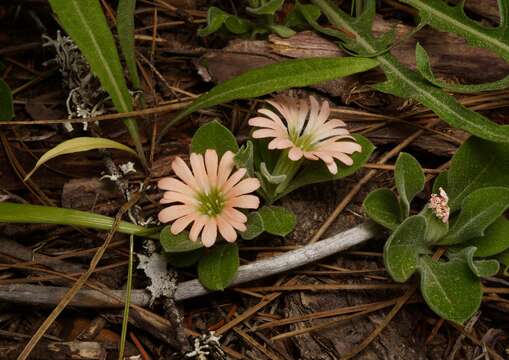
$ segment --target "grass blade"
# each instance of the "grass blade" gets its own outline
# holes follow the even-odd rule
[[[134,235],[130,235],[129,249],[128,266],[128,273],[127,278],[126,291],[124,303],[124,307],[121,336],[119,347],[119,354],[118,359],[123,360],[124,358],[127,330],[129,319],[129,312],[131,297],[132,287],[133,265],[134,241]]]
[[[134,22],[134,15],[136,4],[136,0],[119,0],[117,10],[117,30],[121,49],[130,77],[132,84],[136,89],[140,89],[140,81],[137,70],[136,64],[134,34],[135,27]]]

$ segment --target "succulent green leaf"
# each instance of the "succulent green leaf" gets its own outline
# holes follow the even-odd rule
[[[425,237],[426,244],[435,244],[447,234],[449,230],[449,223],[445,223],[435,215],[431,209],[427,206],[419,213],[426,218],[427,224],[427,229]]]
[[[497,274],[500,268],[500,265],[498,261],[493,259],[487,260],[474,260],[474,256],[477,249],[473,246],[468,246],[458,253],[453,254],[450,258],[457,256],[464,257],[469,267],[474,274],[479,277],[488,277]]]
[[[25,181],[41,166],[48,161],[56,157],[67,154],[105,148],[122,150],[130,153],[136,156],[136,152],[127,146],[112,140],[106,138],[86,137],[78,137],[63,142],[54,147],[42,155],[40,159],[37,162],[35,166],[27,175],[24,180]]]
[[[259,212],[255,211],[248,214],[247,219],[246,227],[246,231],[240,233],[242,239],[247,240],[251,240],[261,235],[264,231],[264,226],[263,219]]]
[[[198,249],[182,253],[164,253],[168,263],[172,266],[178,268],[183,268],[190,267],[196,264],[199,260],[203,254],[203,248]]]
[[[203,286],[212,291],[223,290],[232,282],[236,275],[239,264],[239,250],[237,244],[220,244],[215,246],[204,254],[200,259],[198,265],[198,276],[199,280]]]
[[[457,218],[453,222],[449,232],[439,243],[447,245],[461,243],[471,239],[485,235],[485,229],[502,215],[509,207],[509,188],[501,187],[485,187],[477,190],[471,193],[464,199],[461,210]]]
[[[207,149],[215,149],[220,157],[226,152],[230,151],[236,154],[239,150],[235,136],[224,126],[216,120],[214,120],[200,127],[195,133],[192,139],[191,146],[191,152],[195,153],[204,154]]]
[[[355,153],[351,156],[353,160],[353,164],[350,166],[346,166],[338,162],[338,172],[335,174],[331,174],[325,165],[321,162],[317,161],[311,162],[305,166],[303,168],[292,180],[287,188],[281,193],[277,195],[277,199],[278,199],[299,188],[306,185],[323,182],[337,180],[347,176],[351,175],[360,169],[369,159],[374,149],[374,147],[370,141],[361,135],[357,134],[353,134],[354,139],[361,145],[363,151]]]
[[[285,236],[289,234],[294,228],[296,224],[296,216],[290,211],[283,207],[273,206],[263,206],[258,212],[261,217],[263,225],[263,229],[270,234],[280,236]]]
[[[372,220],[385,227],[391,230],[395,230],[399,225],[402,219],[400,206],[397,197],[391,190],[384,188],[375,190],[368,194],[363,203],[363,207],[366,213]]]
[[[250,7],[246,7],[246,10],[251,13],[255,15],[273,15],[279,10],[280,10],[283,5],[285,0],[269,0],[264,4],[256,8]]]
[[[8,85],[4,80],[0,79],[0,121],[6,121],[12,119],[14,115],[14,111],[13,104],[12,93]]]
[[[396,185],[400,199],[401,211],[404,217],[408,217],[410,208],[410,203],[417,194],[423,190],[425,179],[423,170],[418,161],[414,157],[407,153],[401,152],[396,162],[394,176]]]
[[[448,170],[447,190],[449,201],[449,205],[452,211],[457,210],[462,203],[464,198],[473,191],[482,187],[495,186],[509,186],[509,146],[505,144],[498,144],[480,139],[475,137],[470,137],[458,150],[452,159],[449,171]]]
[[[117,10],[117,27],[120,46],[130,77],[133,87],[139,89],[141,85],[138,74],[136,63],[134,33],[135,27],[134,20],[134,16],[136,5],[136,0],[119,0]]]
[[[423,256],[419,262],[419,270],[421,277],[420,285],[422,294],[427,304],[436,314],[445,319],[461,324],[470,318],[480,307],[482,296],[482,291],[480,279],[473,273],[465,260],[459,257],[456,257],[446,262],[433,260],[428,256]]]
[[[163,228],[160,233],[160,239],[161,245],[163,249],[166,253],[182,253],[191,251],[204,247],[200,241],[193,241],[189,239],[189,234],[187,231],[183,231],[175,236],[170,230],[170,226],[168,225]]]
[[[497,255],[497,259],[504,265],[509,267],[509,250],[507,250]],[[507,268],[506,271],[507,273]]]
[[[484,236],[477,237],[470,240],[463,245],[468,246],[473,246],[478,249],[473,256],[480,257],[486,257],[495,255],[503,252],[509,248],[509,221],[505,216],[501,216],[485,229]]]
[[[162,131],[160,137],[164,135],[171,126],[192,113],[198,110],[239,99],[248,99],[295,87],[303,87],[369,70],[379,65],[375,60],[362,58],[335,58],[316,58],[296,59],[284,61],[248,71],[232,79],[226,81],[216,86],[207,93],[201,96],[169,122]]]
[[[445,171],[436,176],[436,177],[433,183],[432,189],[432,193],[437,194],[439,194],[439,190],[441,187],[444,191],[448,192],[448,173],[449,172]]]

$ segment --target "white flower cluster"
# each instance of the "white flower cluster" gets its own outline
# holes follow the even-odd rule
[[[429,203],[429,208],[432,210],[436,217],[440,219],[443,223],[447,223],[449,219],[450,213],[450,209],[448,205],[448,201],[449,199],[446,192],[440,186],[439,190],[439,194],[432,194]]]

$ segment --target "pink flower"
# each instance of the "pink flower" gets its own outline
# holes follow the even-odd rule
[[[345,128],[346,124],[338,119],[328,119],[330,114],[329,102],[325,101],[320,106],[316,99],[311,96],[308,101],[289,98],[284,98],[277,101],[268,101],[277,111],[279,115],[268,109],[261,109],[257,112],[263,116],[251,118],[248,123],[252,126],[260,128],[253,132],[253,138],[274,138],[268,145],[268,149],[289,149],[288,156],[290,160],[297,161],[304,157],[310,160],[323,160],[332,174],[336,174],[338,170],[335,158],[349,167],[354,163],[349,155],[362,150],[360,146]]]
[[[439,218],[444,223],[448,222],[450,214],[450,209],[448,205],[448,198],[447,194],[441,186],[439,189],[439,195],[435,194],[431,194],[431,197],[429,203],[429,207],[438,219]]]
[[[234,154],[228,150],[219,161],[217,151],[209,149],[205,153],[205,155],[193,153],[190,157],[192,171],[179,156],[172,162],[172,168],[179,179],[167,177],[160,180],[157,185],[161,190],[166,190],[160,202],[164,204],[173,203],[180,203],[167,207],[159,212],[158,217],[162,223],[172,222],[171,231],[175,235],[181,232],[192,223],[189,236],[192,241],[196,241],[201,234],[201,241],[205,247],[210,247],[215,243],[218,231],[227,242],[234,242],[237,237],[237,231],[246,231],[247,216],[235,208],[256,209],[259,205],[259,200],[257,196],[248,194],[260,188],[260,181],[255,178],[244,178],[247,170],[243,168],[239,169],[232,173],[234,166]]]

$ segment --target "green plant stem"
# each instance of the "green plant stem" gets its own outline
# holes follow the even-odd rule
[[[130,235],[129,249],[128,268],[127,282],[126,287],[126,291],[124,303],[124,307],[122,327],[121,337],[119,347],[119,355],[118,359],[123,360],[124,356],[126,340],[127,331],[129,319],[129,311],[131,299],[132,286],[133,264],[134,242],[134,235]]]
[[[285,175],[286,177],[282,183],[278,184],[274,192],[274,197],[283,192],[288,186],[300,168],[303,161],[303,159],[296,161],[290,160],[288,157],[289,150],[284,150],[280,155],[273,172],[273,176]]]

